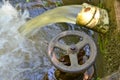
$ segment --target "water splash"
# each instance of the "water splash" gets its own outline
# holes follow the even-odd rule
[[[19,27],[25,23],[26,23],[26,18],[30,17],[26,9],[22,15],[19,14],[19,13],[16,9],[9,4],[9,2],[4,2],[4,3],[0,8],[0,80],[23,80],[27,79],[32,80],[42,80],[42,77],[49,68],[50,68],[51,64],[46,57],[44,53],[47,51],[45,50],[47,46],[44,44],[43,44],[42,40],[45,41],[44,38],[41,38],[41,42],[39,43],[39,47],[38,46],[37,47],[35,42],[29,39],[27,39],[19,34],[18,29]],[[40,49],[38,48],[41,47],[42,45],[42,48]],[[43,67],[45,67],[45,68],[43,71]],[[35,78],[37,79],[32,79]],[[43,47],[44,46],[46,47]]]

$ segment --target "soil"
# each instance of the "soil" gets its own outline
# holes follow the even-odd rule
[[[120,65],[120,58],[119,60],[120,54],[120,50],[119,52],[120,48],[120,33],[118,29],[119,25],[116,25],[116,19],[119,15],[114,14],[119,11],[117,10],[120,10],[120,7],[114,7],[114,5],[116,5],[115,1],[113,0],[106,0],[105,2],[104,0],[102,4],[104,5],[102,7],[106,9],[107,9],[109,15],[110,21],[110,28],[109,30],[106,34],[102,35],[104,34],[99,34],[99,45],[100,51],[103,56],[104,61],[103,65],[104,63],[104,76],[108,75],[118,70],[118,69]],[[118,4],[120,4],[119,1]]]

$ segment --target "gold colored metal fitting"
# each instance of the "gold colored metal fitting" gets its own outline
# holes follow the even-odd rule
[[[86,3],[85,3],[81,6],[83,6],[82,11],[81,9],[80,13],[78,13],[76,21],[76,24],[81,25],[88,28],[101,33],[106,33],[108,31],[109,27],[109,19],[107,11],[104,9],[99,8],[88,4]]]
[[[94,27],[98,24],[100,17],[100,13],[99,8],[96,8],[95,14],[94,14],[92,19],[91,20],[86,26],[90,27],[88,28],[93,28]]]
[[[90,22],[93,17],[95,13],[96,9],[95,7],[85,3],[81,6],[83,6],[82,11],[81,9],[80,14],[79,12],[77,18],[76,22],[77,24],[86,25]]]

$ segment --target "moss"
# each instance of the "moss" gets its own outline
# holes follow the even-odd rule
[[[100,6],[103,7],[106,8],[109,14],[110,22],[110,27],[109,31],[105,34],[104,35],[100,34],[99,33],[98,39],[99,47],[100,51],[104,58],[104,75],[107,75],[112,73],[113,72],[117,71],[120,64],[120,58],[119,60],[120,52],[120,39],[119,35],[120,37],[119,33],[120,34],[119,32],[115,32],[117,26],[116,25],[116,20],[115,15],[114,4],[110,4],[110,3],[114,3],[114,0],[106,0],[105,2],[104,0],[102,4],[104,5],[101,6],[101,3]]]
[[[26,0],[26,2],[30,2],[30,0]]]
[[[58,7],[58,6],[62,6],[64,4],[59,1],[58,1],[54,4]]]

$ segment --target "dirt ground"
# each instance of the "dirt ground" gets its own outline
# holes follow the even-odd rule
[[[117,10],[120,10],[120,5],[119,6],[118,8],[118,4],[120,4],[120,3],[120,2],[117,2],[117,5],[115,0],[105,0],[104,2],[103,0],[102,7],[106,9],[107,9],[108,13],[109,13],[110,23],[110,28],[109,30],[106,34],[102,35],[104,34],[99,34],[98,40],[99,40],[98,44],[99,44],[100,51],[103,56],[104,61],[103,59],[104,68],[103,72],[105,76],[110,74],[118,70],[118,69],[120,65],[120,32],[119,28],[120,26],[117,24],[116,19],[117,21],[120,20],[120,12]]]

